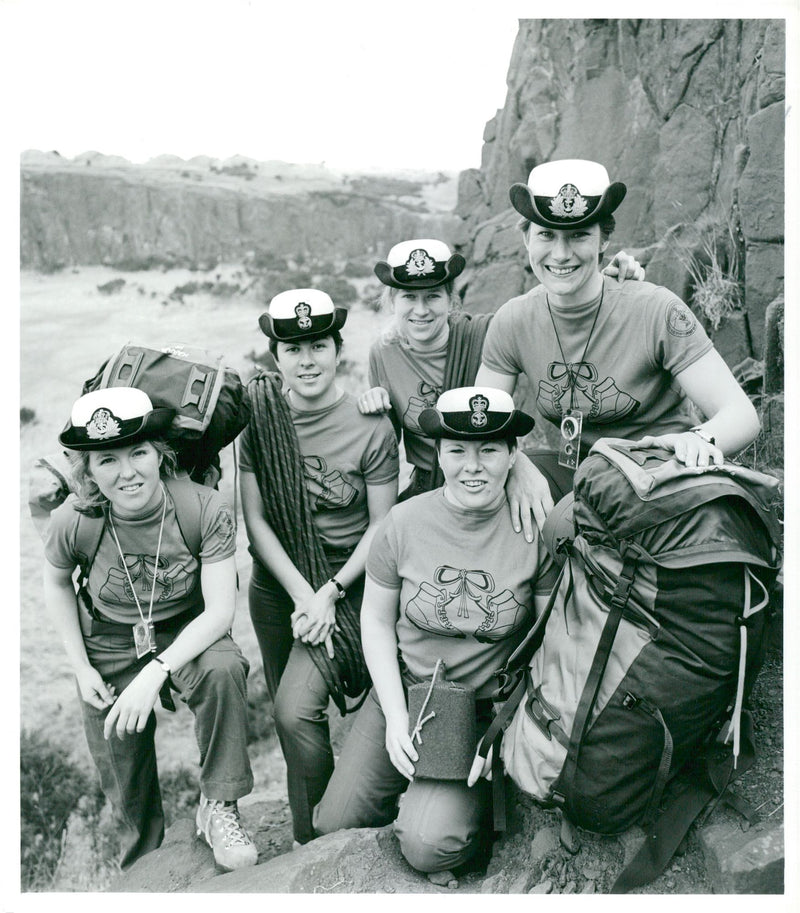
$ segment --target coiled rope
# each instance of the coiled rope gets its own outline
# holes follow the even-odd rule
[[[252,458],[267,521],[297,569],[316,591],[331,577],[330,567],[314,523],[298,442],[290,411],[282,392],[282,380],[278,373],[263,373],[255,376],[247,385],[253,409],[251,430],[254,443]],[[323,644],[307,645],[313,660],[324,679],[333,700],[342,715],[357,709],[362,701],[348,708],[346,698],[364,697],[370,683],[361,645],[359,610],[346,597],[337,602],[336,625],[332,637],[335,658],[331,660]]]

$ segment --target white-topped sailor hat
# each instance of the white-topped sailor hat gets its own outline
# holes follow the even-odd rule
[[[81,396],[73,405],[69,421],[59,436],[59,442],[66,448],[77,451],[107,449],[119,446],[128,446],[138,441],[160,436],[168,429],[176,413],[176,409],[163,407],[154,408],[148,395],[140,389],[131,387],[110,387],[89,392]]]
[[[480,440],[501,439],[514,435],[518,437],[526,435],[535,426],[533,417],[515,408],[512,397],[506,392],[486,386],[470,386],[447,390],[438,397],[435,407],[423,410],[418,417],[418,423],[425,434],[433,439]]]
[[[627,191],[626,185],[620,182],[611,183],[605,167],[599,163],[578,159],[552,161],[536,166],[530,173],[527,184],[515,183],[510,189],[509,194],[513,207],[528,220],[546,227],[558,229],[584,227],[595,223],[612,213],[624,199]]]
[[[259,325],[263,333],[269,337],[278,341],[297,341],[327,334],[340,329],[347,319],[347,309],[334,306],[333,302],[328,294],[318,289],[291,289],[280,293],[272,298],[267,312],[259,316]]]
[[[379,261],[374,268],[375,274],[384,285],[400,289],[420,289],[435,288],[455,279],[465,268],[465,258],[459,254],[452,254],[448,246],[441,241],[434,239],[413,239],[398,243],[391,248],[386,260]]]

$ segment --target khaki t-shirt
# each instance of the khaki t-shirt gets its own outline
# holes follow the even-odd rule
[[[400,653],[409,670],[418,677],[431,678],[438,658],[445,662],[447,679],[475,687],[478,698],[489,696],[497,684],[494,675],[527,633],[535,617],[534,596],[549,594],[558,573],[538,534],[531,544],[512,528],[506,499],[493,509],[467,510],[449,502],[441,487],[394,506],[377,531],[370,550],[366,570],[368,577],[384,587],[399,590],[399,614],[396,629]]]
[[[668,289],[645,282],[620,282],[605,277],[603,298],[595,328],[586,347],[598,300],[576,308],[563,308],[550,301],[553,319],[548,312],[545,287],[540,286],[501,305],[490,325],[483,350],[483,363],[494,372],[515,376],[524,372],[536,394],[537,411],[550,422],[559,425],[564,412],[571,407],[583,412],[583,450],[600,437],[615,437],[635,440],[647,434],[660,434],[688,430],[695,422],[684,395],[674,377],[712,348],[711,341],[689,308]]]
[[[380,485],[391,481],[399,476],[399,461],[397,441],[391,423],[385,415],[361,415],[353,395],[345,393],[333,404],[320,410],[299,411],[289,406],[303,461],[306,485],[310,496],[313,518],[323,543],[330,548],[351,548],[360,540],[369,523],[366,489],[368,485]],[[246,427],[240,438],[239,466],[241,470],[253,472],[252,449],[256,445],[254,437],[255,430],[252,424]]]

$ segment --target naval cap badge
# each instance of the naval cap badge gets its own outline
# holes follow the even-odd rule
[[[435,268],[435,264],[425,249],[417,248],[411,252],[407,261],[406,260],[405,268],[409,276],[426,276],[433,272]]]
[[[310,317],[311,309],[309,305],[305,302],[299,302],[294,309],[297,319],[298,327],[304,330],[310,328],[312,324]]]
[[[485,426],[487,422],[487,417],[485,413],[489,406],[489,401],[483,394],[477,394],[469,399],[469,405],[472,412],[470,419],[472,426],[476,428],[481,428]]]
[[[568,183],[561,187],[557,195],[549,200],[549,205],[553,216],[561,218],[580,218],[585,214],[588,208],[588,204],[575,185]]]
[[[102,407],[95,410],[86,426],[86,432],[88,437],[93,440],[102,440],[117,437],[121,434],[121,430],[119,422],[108,409]]]

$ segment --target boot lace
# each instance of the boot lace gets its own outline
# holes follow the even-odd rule
[[[209,824],[210,826],[212,817],[216,816],[219,822],[225,842],[227,846],[247,845],[251,842],[241,823],[238,808],[235,803],[227,803],[217,800],[209,800]]]

